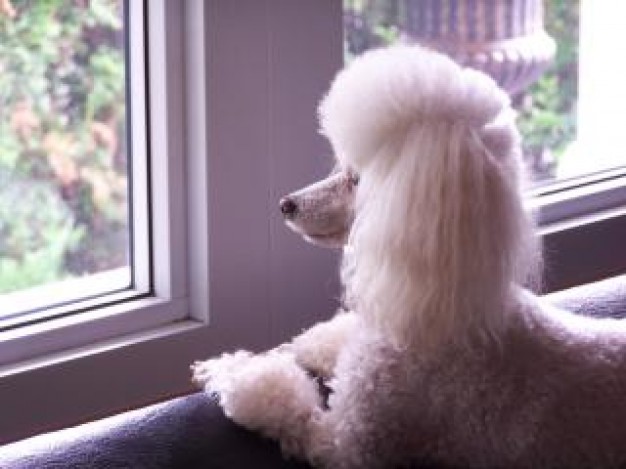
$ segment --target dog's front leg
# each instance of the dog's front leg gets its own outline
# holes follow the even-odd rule
[[[332,378],[333,371],[339,352],[347,340],[353,333],[360,319],[352,312],[339,311],[331,320],[317,324],[294,338],[291,342],[280,345],[273,349],[258,355],[259,359],[266,357],[271,360],[280,355],[284,355],[295,362],[303,369],[321,378]],[[238,351],[234,353],[225,353],[218,357],[202,361],[197,361],[191,366],[192,376],[192,381],[199,386],[206,387],[209,382],[227,378],[235,374],[255,356],[251,352],[243,351]]]
[[[271,351],[258,355],[230,354],[201,364],[199,370],[206,366],[208,378],[204,381],[205,391],[216,398],[227,416],[235,422],[251,430],[259,432],[268,437],[278,440],[284,452],[297,457],[304,457],[309,421],[314,413],[322,407],[322,401],[317,384],[295,360],[293,354],[282,352]]]
[[[348,339],[354,332],[360,320],[354,312],[339,311],[331,320],[317,324],[296,337],[287,346],[295,356],[295,360],[300,366],[318,376],[324,378],[332,377],[337,358],[341,350]]]

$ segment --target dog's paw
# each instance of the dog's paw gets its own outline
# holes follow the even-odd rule
[[[237,352],[233,354],[225,354],[215,359],[194,363],[192,367],[193,381],[204,387],[207,394],[217,400],[226,415],[235,422],[251,430],[258,431],[267,436],[279,440],[286,454],[302,455],[302,443],[307,426],[312,414],[322,410],[322,399],[318,391],[317,382],[309,377],[306,371],[296,363],[294,355],[283,348],[258,355],[253,355],[247,352]]]
[[[250,352],[244,351],[238,351],[234,353],[227,353],[223,354],[219,357],[203,361],[196,361],[191,366],[192,382],[198,386],[203,387],[208,391],[211,387],[215,380],[222,380],[234,373],[243,366],[253,356]]]
[[[190,366],[191,374],[191,382],[197,386],[203,386],[205,382],[209,379],[210,375],[209,369],[211,368],[209,363],[211,360],[205,361],[196,361]]]
[[[231,375],[229,382],[215,380],[213,389],[219,397],[219,401],[226,414],[236,422],[250,429],[262,431],[269,436],[277,437],[283,429],[292,427],[306,421],[314,410],[321,408],[321,399],[316,382],[298,365],[291,354],[269,353],[254,356],[241,368]]]

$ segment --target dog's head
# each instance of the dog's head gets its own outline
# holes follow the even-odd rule
[[[325,98],[320,102],[319,113],[322,134],[328,137],[335,153],[336,167],[328,177],[284,197],[280,202],[280,208],[289,227],[309,242],[326,247],[340,248],[347,241],[355,216],[356,187],[362,173],[380,173],[380,166],[391,166],[392,159],[399,159],[401,153],[399,145],[406,145],[412,131],[440,121],[459,123],[465,122],[481,129],[479,139],[497,155],[513,153],[512,148],[516,146],[517,133],[509,118],[501,119],[501,125],[496,125],[497,118],[507,114],[509,98],[486,77],[472,70],[462,69],[444,56],[416,46],[408,47],[403,46],[371,51],[358,58],[338,74]],[[518,170],[516,158],[501,163],[506,166],[511,180],[517,182]],[[478,86],[471,86],[464,82],[476,81]],[[440,158],[437,147],[433,153],[435,158]],[[436,136],[431,131],[428,137],[432,141]],[[401,172],[407,170],[398,163],[397,167]],[[465,96],[459,96],[459,89],[465,90]],[[445,134],[451,129],[439,126]],[[438,76],[436,83],[429,78]]]
[[[322,132],[332,145],[340,171],[327,180],[283,199],[280,206],[292,228],[314,242],[337,245],[348,239],[351,246],[350,256],[344,257],[344,282],[348,299],[382,329],[402,343],[448,340],[455,329],[475,329],[489,336],[502,319],[500,311],[514,283],[524,281],[537,260],[532,224],[524,209],[520,195],[521,151],[509,98],[490,78],[474,70],[464,69],[445,56],[416,46],[401,46],[369,52],[356,59],[337,75],[319,109]]]

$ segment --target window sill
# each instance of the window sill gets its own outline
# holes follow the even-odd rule
[[[538,230],[542,238],[544,257],[542,292],[547,293],[585,284],[626,273],[626,252],[623,248],[624,238],[626,234],[626,204],[621,206],[544,225]]]
[[[70,314],[42,322],[38,322],[2,332],[2,342],[0,342],[0,377],[10,370],[23,368],[22,362],[38,359],[37,357],[80,348],[118,336],[125,337],[144,331],[179,322],[188,315],[186,299],[168,301],[152,297],[148,298],[140,297],[136,299],[128,300],[130,296],[142,295],[140,292],[127,291],[98,299],[98,305],[108,301],[110,305],[81,311],[80,314]]]
[[[561,222],[581,219],[583,222],[589,214],[593,214],[623,206],[626,202],[626,169],[622,167],[613,170],[609,170],[573,179],[553,182],[545,186],[530,191],[531,203],[531,208],[538,211],[538,220],[540,225],[548,227],[557,225]]]
[[[12,363],[0,367],[0,379],[22,373],[34,371],[76,360],[82,360],[116,350],[141,344],[148,341],[166,338],[198,329],[202,327],[207,327],[205,323],[194,320],[183,320],[162,326],[130,334],[120,337],[115,336],[111,338],[93,343],[71,348],[53,353]]]
[[[51,283],[0,295],[0,332],[22,324],[26,324],[45,319],[65,315],[68,311],[85,309],[93,306],[94,303],[103,303],[112,302],[111,297],[116,297],[105,293],[114,292],[119,292],[124,299],[129,296],[128,290],[131,283],[131,268],[125,267],[85,276]],[[56,305],[50,309],[49,305]]]

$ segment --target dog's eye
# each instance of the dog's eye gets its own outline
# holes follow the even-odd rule
[[[357,186],[359,183],[359,175],[352,173],[349,176],[349,181],[353,186]]]

